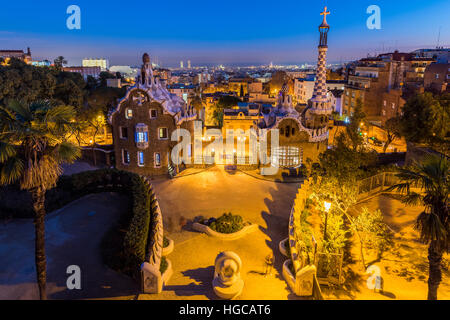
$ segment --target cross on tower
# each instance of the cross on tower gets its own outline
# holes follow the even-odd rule
[[[324,15],[324,19],[326,19],[326,16],[330,14],[330,12],[327,12],[327,8],[325,5],[324,12],[321,12],[320,15]]]

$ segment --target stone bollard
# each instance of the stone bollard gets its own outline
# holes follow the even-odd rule
[[[156,294],[162,292],[163,284],[163,279],[158,267],[147,262],[143,262],[141,266],[141,275],[142,281],[141,279],[142,289],[143,293]]]
[[[244,286],[244,281],[241,279],[240,274],[241,267],[242,265],[240,257],[235,253],[230,251],[226,251],[228,252],[223,252],[218,255],[215,260],[215,270],[213,282],[213,288],[216,295],[223,299],[233,299],[241,294]]]

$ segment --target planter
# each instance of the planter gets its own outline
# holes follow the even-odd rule
[[[293,275],[289,267],[289,265],[292,265],[292,260],[288,259],[283,263],[282,274],[292,292],[295,293],[295,284],[296,280],[295,279],[295,275]]]
[[[174,241],[171,239],[166,237],[169,241],[169,245],[167,247],[163,247],[162,252],[162,256],[166,256],[170,254],[173,251],[174,247]]]
[[[173,273],[172,265],[170,260],[168,259],[166,259],[168,265],[167,268],[161,276],[163,284],[163,285],[167,285]]]
[[[258,225],[256,224],[252,224],[244,227],[240,231],[233,233],[228,234],[216,232],[209,227],[205,225],[198,223],[193,223],[192,227],[195,231],[202,232],[212,237],[218,238],[222,240],[235,240],[241,238],[246,235],[258,229]]]
[[[283,256],[290,258],[290,254],[289,256],[287,248],[289,245],[289,238],[287,238],[279,242],[279,250]]]

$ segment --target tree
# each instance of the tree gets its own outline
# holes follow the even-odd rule
[[[276,71],[272,76],[272,77],[269,83],[270,85],[270,89],[271,93],[278,92],[284,84],[289,82],[291,80],[285,71]]]
[[[221,108],[216,105],[214,108],[213,113],[213,118],[216,126],[221,127],[223,126],[223,108]]]
[[[391,118],[386,121],[384,128],[386,132],[387,136],[387,139],[383,147],[383,153],[386,153],[386,151],[388,147],[396,138],[400,138],[401,137],[400,128],[400,119],[396,117],[395,118]]]
[[[107,79],[114,79],[117,77],[109,72],[103,71],[101,73],[100,71],[99,78],[100,86],[105,87],[107,86]]]
[[[218,101],[218,106],[222,108],[227,108],[235,106],[240,102],[243,102],[238,97],[232,96],[226,95],[228,96],[221,96]]]
[[[435,97],[429,92],[417,94],[410,98],[403,107],[403,114],[400,119],[401,128],[401,132],[408,142],[433,144],[437,145],[446,141],[450,134],[450,128],[448,124],[450,121],[450,94],[445,94],[439,97]]]
[[[357,151],[363,144],[363,138],[361,134],[360,127],[364,121],[366,116],[362,109],[363,108],[361,99],[358,98],[357,101],[356,106],[350,118],[350,122],[346,128],[346,134],[349,139],[353,149],[353,151]]]
[[[350,180],[350,181],[361,178],[365,175],[365,171],[366,169],[375,165],[377,161],[377,157],[375,152],[361,148],[356,151],[352,148],[348,147],[347,143],[348,139],[345,133],[341,133],[336,139],[336,145],[332,148],[327,150],[319,155],[319,162],[320,166],[319,173],[328,177],[335,177],[343,183]]]
[[[80,149],[67,141],[66,137],[72,130],[72,120],[75,115],[74,109],[69,106],[54,106],[46,101],[40,101],[29,104],[12,102],[6,107],[0,107],[0,185],[6,185],[18,182],[21,189],[26,190],[31,193],[35,215],[35,258],[40,298],[46,300],[46,268],[45,245],[45,193],[54,186],[62,172],[61,164],[74,161],[80,154]]]
[[[429,269],[428,290],[428,300],[437,300],[437,291],[442,278],[441,264],[444,251],[449,251],[450,222],[449,217],[450,167],[447,158],[434,155],[426,157],[422,163],[416,163],[410,168],[398,168],[397,178],[401,179],[399,183],[391,187],[391,190],[398,190],[403,194],[402,200],[405,204],[412,205],[421,205],[425,207],[424,211],[420,213],[416,221],[415,227],[419,232],[421,241],[429,245],[428,250]],[[415,187],[419,188],[421,192],[417,192],[411,189]]]
[[[378,259],[380,258],[384,250],[386,250],[392,242],[392,234],[387,225],[383,220],[383,216],[380,210],[370,211],[367,207],[363,207],[361,212],[354,220],[354,228],[360,233],[361,237],[361,246],[363,249],[376,250]]]
[[[55,59],[54,60],[54,65],[57,70],[61,71],[64,65],[68,63],[63,56],[59,56]]]
[[[244,88],[242,84],[241,83],[240,90],[240,96],[241,98],[244,97]]]
[[[54,68],[31,66],[18,59],[12,58],[8,66],[0,66],[0,105],[8,105],[10,101],[16,100],[21,101],[26,104],[39,100],[49,100],[55,104],[68,104],[78,109],[82,104],[86,93],[85,88],[86,85],[83,78],[80,74],[60,71]]]

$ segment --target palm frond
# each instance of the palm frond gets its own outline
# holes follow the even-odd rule
[[[400,197],[401,201],[407,205],[412,206],[422,205],[424,203],[423,198],[424,197],[420,194],[415,192],[408,192],[408,193],[400,195]]]
[[[15,156],[17,151],[16,152],[16,148],[12,145],[6,142],[0,141],[0,164],[5,162],[11,157]]]
[[[23,121],[30,121],[32,118],[32,113],[30,109],[29,105],[23,103],[16,100],[10,101],[6,108],[10,110],[15,113],[15,115]]]
[[[56,145],[53,151],[53,155],[57,162],[61,164],[62,163],[72,163],[81,156],[81,149],[77,146],[71,143],[67,142],[63,142],[57,145]]]
[[[7,161],[6,162],[2,164],[0,172],[0,184],[3,185],[8,185],[13,183],[17,181],[22,177],[24,170],[24,164],[22,160],[17,157],[9,157]]]
[[[414,227],[420,234],[420,240],[425,243],[429,243],[431,241],[437,241],[441,243],[446,243],[448,235],[446,230],[439,218],[436,214],[432,213],[422,212],[418,217],[414,226]]]

